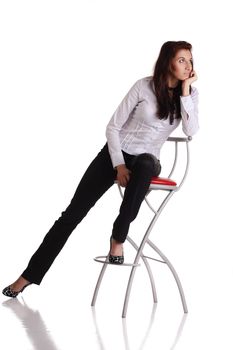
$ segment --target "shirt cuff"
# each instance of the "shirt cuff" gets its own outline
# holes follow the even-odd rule
[[[118,153],[110,154],[112,162],[114,168],[119,165],[124,164],[125,164],[124,158],[122,152],[116,152]]]
[[[191,95],[187,95],[189,96],[180,96],[182,104],[186,112],[187,111],[192,110],[193,108],[193,101]]]

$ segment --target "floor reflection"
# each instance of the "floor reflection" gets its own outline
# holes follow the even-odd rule
[[[33,349],[38,350],[58,350],[58,348],[55,344],[39,312],[39,311],[31,309],[25,302],[21,297],[22,303],[16,298],[14,299],[10,299],[2,303],[2,306],[9,308],[20,321],[23,329],[26,331],[28,338],[33,346]]]
[[[20,322],[21,327],[26,332],[27,338],[30,342],[33,350],[59,350],[52,337],[50,332],[38,310],[34,310],[27,305],[23,298],[17,299],[10,299],[2,303],[2,306],[9,309]],[[142,350],[147,349],[148,342],[146,341],[153,335],[152,328],[154,332],[156,327],[154,323],[156,312],[157,304],[155,304],[148,319],[148,324],[143,323],[144,330],[143,330],[141,341],[140,338],[136,348]],[[138,341],[134,337],[136,331],[132,331],[132,326],[134,327],[134,323],[132,324],[126,318],[122,318],[122,330],[123,348],[126,350],[132,350],[136,346],[132,346],[133,342]],[[169,350],[174,350],[182,334],[183,328],[188,314],[183,314],[181,320],[177,326],[172,327],[172,333],[175,332],[173,343],[169,346]],[[98,323],[98,318],[96,314],[94,306],[92,309],[92,317],[97,337],[98,348],[101,350],[108,350],[104,343],[104,338],[101,333],[100,327]],[[121,324],[119,324],[120,328],[120,334],[121,332]],[[157,345],[155,340],[154,348]],[[129,337],[129,332],[132,336],[132,337]],[[130,331],[128,332],[128,326]]]
[[[171,348],[170,349],[170,350],[174,350],[181,336],[185,322],[188,314],[186,313],[184,313],[180,323],[178,329],[176,333],[176,336],[173,344]]]
[[[139,347],[139,350],[143,350],[144,346],[149,335],[154,321],[155,314],[157,307],[157,303],[154,303],[152,310],[151,315],[148,326],[146,330],[145,335]],[[122,318],[123,332],[124,337],[125,347],[126,350],[130,350],[128,333],[127,328],[127,322],[126,318]]]
[[[157,305],[158,304],[154,304],[151,314],[150,318],[149,323],[142,341],[141,342],[138,347],[139,350],[143,350],[145,348],[146,342],[148,338],[152,328],[154,321]],[[99,347],[100,350],[107,350],[107,349],[104,344],[98,324],[97,318],[96,315],[95,309],[93,306],[92,311],[93,320],[97,336]],[[180,321],[176,332],[174,341],[170,348],[170,350],[174,350],[181,336],[183,329],[187,316],[187,314],[183,314],[181,321]],[[127,318],[123,318],[122,321],[122,329],[125,347],[125,350],[131,350],[130,345],[130,340],[128,336],[127,325]]]

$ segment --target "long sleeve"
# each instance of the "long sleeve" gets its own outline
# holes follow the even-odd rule
[[[188,96],[180,96],[181,106],[182,126],[183,132],[188,136],[192,136],[197,132],[199,128],[198,117],[198,92],[196,88],[192,87],[191,94]]]
[[[125,163],[121,149],[120,139],[119,134],[122,127],[126,122],[130,114],[133,110],[137,104],[139,100],[139,96],[141,79],[133,85],[124,98],[114,113],[107,126],[106,130],[106,134],[108,145],[109,152],[112,160],[113,167]]]

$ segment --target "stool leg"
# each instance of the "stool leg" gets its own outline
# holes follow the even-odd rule
[[[127,288],[125,296],[124,304],[122,314],[122,318],[125,318],[126,316],[128,305],[129,298],[131,290],[133,280],[134,276],[136,269],[135,271],[135,266],[133,266],[131,270],[130,276],[128,282]]]
[[[136,266],[133,266],[131,270],[130,276],[129,278],[125,296],[124,304],[122,314],[122,318],[125,318],[126,316],[128,305],[129,298],[131,290],[132,284],[136,270]],[[152,228],[152,227],[151,223],[145,235],[137,252],[134,262],[135,265],[137,265],[140,258],[142,254],[143,249],[146,242],[147,234],[148,232],[148,235]],[[152,221],[152,224],[155,220],[155,216]]]
[[[143,253],[143,249],[153,228],[163,209],[171,197],[173,195],[174,191],[170,191],[161,204],[158,210],[155,214],[151,221],[151,222],[148,227],[141,243],[134,261],[134,265],[138,264],[138,262]],[[127,310],[128,306],[128,303],[132,285],[133,280],[135,273],[135,266],[134,267],[133,265],[130,275],[126,291],[122,315],[123,318],[126,317]]]
[[[143,257],[141,257],[144,263],[148,273],[150,280],[152,290],[153,298],[154,303],[157,303],[157,295],[154,280],[152,272],[149,264],[147,260],[147,259],[142,256]],[[128,236],[127,239],[130,243],[135,249],[137,252],[139,248],[133,240]]]
[[[91,304],[91,306],[95,306],[96,301],[99,289],[105,272],[108,264],[106,263],[104,263],[99,275],[96,285],[93,296]]]
[[[173,275],[177,284],[177,285],[180,295],[183,307],[184,313],[188,313],[188,311],[187,306],[183,289],[179,278],[178,275],[173,266],[166,256],[160,251],[158,247],[154,245],[154,243],[150,240],[148,238],[147,242],[150,246],[151,248],[155,250],[158,255],[162,258],[169,268]]]

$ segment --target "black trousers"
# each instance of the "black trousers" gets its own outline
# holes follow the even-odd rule
[[[22,276],[29,281],[36,284],[40,284],[44,276],[63,247],[71,233],[86,215],[100,197],[114,184],[117,172],[113,167],[109,153],[107,143],[89,166],[82,178],[69,205],[54,224],[44,238],[40,246],[31,258],[27,267]],[[160,162],[153,155],[146,153],[135,156],[123,152],[123,154],[127,168],[131,171],[130,179],[126,187],[124,197],[120,209],[119,214],[114,223],[112,233],[113,238],[120,242],[124,242],[128,233],[130,223],[136,218],[141,204],[149,187],[152,176],[158,176],[161,170]]]

